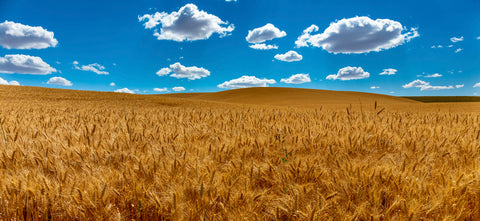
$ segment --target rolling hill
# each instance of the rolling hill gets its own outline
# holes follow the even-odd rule
[[[341,91],[335,91],[311,89],[285,88],[277,87],[259,87],[255,88],[250,88],[236,89],[211,93],[182,93],[161,95],[159,96],[182,98],[222,102],[248,104],[285,105],[301,106],[308,105],[339,104],[344,104],[373,103],[376,101],[386,104],[398,104],[419,103],[419,102],[405,98],[369,93]]]

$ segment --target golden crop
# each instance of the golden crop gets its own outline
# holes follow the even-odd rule
[[[405,104],[359,103],[332,106],[296,107],[232,104],[158,96],[147,96],[2,86],[0,92],[0,219],[55,220],[75,219],[86,220],[170,220],[257,220],[337,220],[428,219],[435,220],[480,219],[480,114],[467,104]]]

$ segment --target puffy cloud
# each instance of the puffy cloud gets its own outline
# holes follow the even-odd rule
[[[278,54],[274,56],[275,59],[287,62],[299,61],[303,59],[303,56],[294,51],[289,51],[284,54]]]
[[[242,76],[242,77],[235,79],[230,80],[218,85],[217,87],[222,88],[227,88],[231,89],[238,88],[259,87],[268,87],[269,84],[274,84],[277,82],[276,81],[272,79],[268,79],[264,78],[265,79],[260,79],[254,76]]]
[[[54,37],[54,33],[46,30],[39,26],[34,27],[13,22],[7,21],[0,23],[0,45],[7,49],[42,49],[50,47],[54,47],[59,43]]]
[[[460,84],[462,85],[455,85],[456,88],[463,88],[464,86],[464,84]]]
[[[475,39],[480,40],[480,36],[479,36]]]
[[[57,85],[66,86],[72,86],[72,83],[68,80],[62,77],[54,77],[50,78],[47,82],[47,84]]]
[[[407,33],[401,23],[388,19],[381,19],[373,20],[366,16],[344,19],[331,23],[329,27],[320,34],[311,35],[311,33],[317,31],[318,27],[313,25],[306,29],[296,42],[297,47],[306,47],[309,45],[316,47],[321,47],[328,52],[336,54],[341,53],[348,54],[353,53],[357,54],[366,53],[373,51],[380,51],[396,47],[420,35],[414,27]]]
[[[0,78],[0,85],[14,85],[18,86],[20,85],[18,81],[11,81],[9,82],[5,80],[2,78]]]
[[[433,74],[424,76],[427,78],[431,78],[442,77],[443,75],[437,73]]]
[[[459,52],[463,51],[463,48],[458,48],[455,52],[455,53],[459,53]]]
[[[50,65],[46,63],[39,57],[17,54],[12,55],[5,55],[4,57],[0,57],[0,73],[12,74],[15,73],[20,74],[24,74],[43,75],[50,74],[57,71],[56,69],[51,67]]]
[[[256,43],[260,43],[277,38],[281,38],[287,35],[285,31],[281,31],[271,23],[269,23],[261,27],[253,29],[254,30],[249,30],[248,34],[246,38],[247,42],[255,44]]]
[[[173,87],[172,90],[176,92],[184,91],[187,90],[183,87],[182,87],[176,86],[178,87]]]
[[[168,88],[154,88],[153,90],[157,92],[168,92]]]
[[[157,75],[162,76],[164,76],[170,74],[170,77],[181,78],[187,78],[190,80],[200,79],[204,77],[206,77],[210,75],[210,71],[207,70],[201,67],[200,68],[195,66],[187,67],[183,66],[178,62],[173,64],[172,64],[167,68],[163,68],[158,71],[157,70]]]
[[[198,7],[194,4],[187,4],[180,8],[178,12],[173,12],[169,14],[165,12],[157,12],[154,14],[146,14],[138,18],[140,22],[145,21],[144,25],[146,29],[151,29],[161,24],[160,30],[156,29],[154,31],[154,36],[156,36],[158,40],[171,40],[180,42],[183,41],[191,41],[207,39],[214,33],[218,33],[222,38],[234,30],[234,24],[228,25],[228,22],[223,21],[215,15],[209,14],[207,12],[198,10]]]
[[[295,41],[296,47],[308,47],[308,40],[310,39],[312,31],[313,32],[315,32],[319,30],[318,26],[314,25],[311,25],[311,26],[304,30],[302,35],[298,37],[299,38]]]
[[[118,89],[113,92],[124,93],[135,94],[135,93],[134,91],[127,88],[121,88],[123,89]]]
[[[290,84],[300,84],[304,83],[311,82],[311,80],[309,76],[309,74],[296,74],[291,76],[288,78],[279,80],[282,82]]]
[[[278,49],[278,46],[276,45],[268,45],[263,43],[261,44],[255,44],[248,46],[251,48],[259,50],[263,50]]]
[[[73,62],[75,69],[84,71],[88,71],[93,72],[100,75],[107,75],[110,73],[106,71],[104,71],[105,67],[97,63],[95,63],[87,65],[83,65],[80,67],[77,65],[79,64],[78,61],[75,61]]]
[[[443,48],[443,46],[441,45],[436,45],[438,46],[433,45],[433,46],[430,47],[433,48]]]
[[[368,78],[370,75],[369,73],[364,71],[363,68],[359,67],[352,67],[348,66],[339,70],[337,74],[335,75],[329,75],[325,78],[327,79],[334,80],[351,80]]]
[[[472,87],[480,87],[480,82],[479,82],[477,83]]]
[[[450,38],[451,42],[456,43],[456,42],[460,42],[464,40],[464,37],[462,36],[460,37],[454,37]]]
[[[371,86],[370,89],[379,89],[381,87],[377,86]]]
[[[455,87],[451,86],[433,86],[428,82],[426,82],[418,79],[402,86],[404,88],[412,88],[414,87],[419,88],[422,90],[420,91],[429,90],[437,90],[452,89]]]
[[[117,85],[113,82],[112,82],[108,85],[112,86],[116,86]]]
[[[395,75],[398,70],[390,68],[386,69],[383,69],[383,73],[382,71],[379,75]]]

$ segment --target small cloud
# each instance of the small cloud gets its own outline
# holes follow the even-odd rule
[[[168,88],[164,87],[166,88],[154,88],[153,90],[157,92],[168,92]]]
[[[348,66],[339,70],[337,74],[335,75],[329,75],[325,78],[327,79],[332,80],[351,80],[368,78],[370,75],[369,73],[364,71],[361,67],[352,67]]]
[[[17,54],[11,55],[5,55],[4,57],[0,57],[0,73],[11,74],[15,73],[20,74],[45,75],[50,74],[53,72],[57,72],[57,70],[46,63],[39,57]]]
[[[42,49],[50,47],[54,47],[59,43],[54,37],[54,33],[47,30],[39,26],[34,27],[13,22],[7,21],[0,23],[0,46],[1,46],[7,49]]]
[[[479,82],[477,83],[472,87],[480,87],[480,82]]]
[[[291,77],[285,79],[281,79],[280,81],[288,84],[300,84],[304,83],[311,82],[311,80],[309,76],[309,74],[297,74],[290,76]]]
[[[448,48],[452,48],[454,46],[452,45],[448,45]]]
[[[156,36],[158,40],[171,40],[179,42],[186,41],[191,41],[208,39],[214,33],[218,33],[222,37],[226,36],[234,30],[234,24],[228,25],[228,22],[222,20],[216,16],[200,10],[198,8],[195,4],[187,4],[178,10],[170,13],[162,12],[157,12],[153,14],[146,14],[138,18],[139,22],[144,22],[145,29],[154,29],[154,36]],[[161,28],[155,28],[160,24],[161,24]]]
[[[227,88],[231,89],[238,88],[259,87],[268,87],[269,84],[275,84],[276,82],[275,80],[271,79],[265,79],[267,78],[260,79],[254,76],[242,76],[242,77],[235,79],[230,80],[218,85],[217,87],[222,88]]]
[[[112,86],[116,86],[117,85],[113,82],[112,82],[108,85]]]
[[[343,19],[331,23],[329,27],[320,34],[310,35],[314,32],[318,31],[318,27],[313,25],[303,31],[303,35],[299,36],[295,43],[297,47],[307,47],[310,45],[314,47],[320,47],[329,52],[329,53],[358,54],[385,50],[396,47],[410,41],[410,40],[419,36],[418,32],[416,28],[412,28],[408,32],[400,22],[388,19],[379,19],[373,20],[366,16],[358,17]]]
[[[249,45],[250,48],[260,50],[265,50],[278,49],[278,46],[276,45],[268,45],[263,43],[261,44],[257,44]]]
[[[66,86],[72,86],[73,84],[68,80],[62,77],[54,77],[50,78],[47,82],[47,84],[57,85]]]
[[[443,46],[441,45],[434,46],[436,45],[430,47],[433,48],[443,48]]]
[[[480,40],[480,36],[479,36],[475,39]]]
[[[303,56],[294,51],[289,51],[284,54],[278,54],[274,56],[275,59],[287,62],[299,61],[303,59]]]
[[[463,48],[458,48],[455,52],[455,53],[459,53],[459,52],[463,51]]]
[[[106,71],[104,71],[105,67],[97,63],[95,63],[87,65],[83,65],[80,67],[77,65],[79,64],[78,61],[74,61],[73,64],[75,69],[84,71],[88,71],[93,72],[99,75],[107,75],[110,73]]]
[[[187,90],[183,87],[182,87],[176,86],[178,87],[173,87],[172,90],[176,92],[184,91]]]
[[[424,76],[427,78],[431,78],[442,77],[442,75],[437,73],[433,74]]]
[[[379,89],[381,87],[377,86],[371,86],[370,89]]]
[[[168,67],[160,69],[156,74],[159,76],[163,76],[168,75],[171,77],[174,77],[178,79],[181,78],[186,78],[190,80],[200,79],[206,77],[210,75],[210,71],[207,70],[201,67],[200,68],[195,66],[187,67],[183,66],[179,62],[172,64]]]
[[[455,87],[451,86],[431,86],[429,82],[427,82],[420,80],[416,80],[402,86],[404,88],[412,88],[414,87],[419,88],[422,90],[420,91],[429,90],[437,90],[452,89]]]
[[[395,75],[398,70],[391,68],[387,68],[389,69],[383,69],[383,73],[382,71],[379,75]]]
[[[463,88],[464,86],[464,84],[460,84],[462,85],[455,85],[456,88]]]
[[[277,38],[281,38],[287,35],[285,31],[281,31],[271,23],[269,23],[261,27],[253,29],[254,30],[249,30],[248,34],[246,38],[247,42],[254,44],[263,42]]]
[[[0,85],[13,85],[18,86],[21,84],[17,81],[11,81],[9,82],[5,80],[2,78],[0,78]]]
[[[118,89],[113,92],[124,93],[135,94],[135,91],[133,90],[131,90],[127,88],[121,88],[123,89]]]
[[[460,42],[464,40],[464,37],[462,36],[460,37],[454,37],[450,38],[451,42],[456,43],[456,42]]]

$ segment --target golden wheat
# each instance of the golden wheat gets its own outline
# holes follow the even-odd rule
[[[73,219],[88,220],[155,220],[162,219],[255,220],[259,219],[306,220],[428,219],[437,220],[480,219],[480,114],[470,111],[459,111],[450,104],[433,104],[385,105],[380,102],[348,105],[308,107],[310,108],[230,104],[188,100],[177,98],[100,93],[91,94],[73,91],[43,92],[39,89],[8,87],[1,90],[16,90],[23,93],[6,93],[1,91],[0,114],[3,130],[0,154],[0,219],[57,220]],[[461,108],[468,109],[468,104],[461,104]]]

